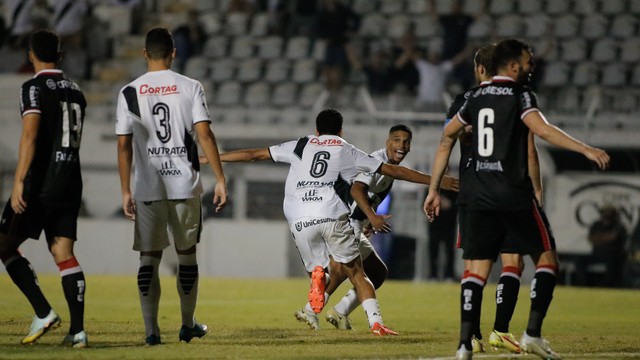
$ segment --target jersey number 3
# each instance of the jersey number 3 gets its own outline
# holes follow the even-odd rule
[[[152,109],[153,116],[157,119],[161,130],[156,131],[157,136],[162,143],[167,143],[171,138],[170,114],[169,107],[167,104],[161,102],[154,105]]]
[[[479,155],[484,157],[488,157],[493,154],[494,146],[494,133],[492,128],[487,126],[493,124],[495,118],[493,109],[489,108],[484,108],[479,111],[478,116],[478,148],[477,150]]]

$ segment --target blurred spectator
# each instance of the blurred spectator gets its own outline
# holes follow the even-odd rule
[[[291,19],[288,32],[289,36],[307,36],[311,37],[315,36],[314,21],[317,16],[319,6],[318,4],[318,0],[296,0],[287,2],[291,7],[290,11],[291,15]]]
[[[393,90],[394,76],[394,72],[389,53],[383,46],[372,46],[368,60],[363,65],[358,60],[354,65],[354,69],[362,71],[366,75],[367,89],[371,95],[387,95]]]
[[[466,49],[468,44],[468,31],[475,19],[480,17],[486,13],[486,1],[483,1],[480,12],[474,16],[463,13],[463,0],[455,0],[451,2],[451,10],[449,14],[437,15],[435,0],[430,0],[430,12],[434,18],[436,17],[442,28],[442,45],[441,56],[443,60],[451,60]],[[451,71],[452,82],[459,84],[464,89],[470,88],[474,83],[473,67],[469,60],[469,63],[459,63]]]
[[[592,247],[592,251],[586,263],[581,265],[577,270],[577,274],[579,283],[593,286],[616,287],[621,284],[622,273],[625,257],[624,250],[628,236],[627,230],[621,222],[619,216],[618,210],[612,205],[606,204],[600,208],[600,219],[594,222],[589,229],[588,240]],[[604,271],[601,275],[599,267]]]
[[[276,35],[282,37],[288,37],[291,20],[291,14],[290,10],[287,6],[288,2],[283,0],[270,0],[268,4],[269,24],[269,34]]]
[[[177,27],[173,32],[176,51],[176,68],[179,73],[184,73],[185,66],[189,58],[201,54],[207,39],[207,34],[202,24],[199,19],[199,12],[195,9],[190,9],[187,13],[187,22]]]
[[[84,33],[85,25],[84,21],[88,13],[88,3],[84,0],[57,0],[54,4],[51,27],[59,34],[64,55],[60,66],[69,76],[77,78],[88,78],[88,61],[85,49]]]
[[[428,246],[430,265],[430,272],[429,279],[436,280],[442,279],[448,281],[454,280],[454,251],[456,239],[457,223],[456,193],[451,191],[442,191],[440,212],[438,218],[433,222],[428,224],[428,236],[429,242]],[[441,249],[444,255],[444,259],[440,257]]]
[[[465,60],[469,56],[469,51],[463,51],[452,59],[443,61],[441,55],[438,50],[432,49],[424,57],[420,51],[414,57],[414,61],[419,74],[419,84],[417,90],[416,105],[416,110],[430,112],[445,112],[447,105],[444,100],[445,88],[447,76],[451,73],[455,66]]]
[[[131,13],[130,34],[137,34],[141,33],[144,22],[144,18],[145,14],[144,10],[145,8],[144,0],[111,0],[111,3],[118,6],[128,7]]]
[[[419,73],[413,59],[419,50],[417,46],[417,40],[414,27],[412,24],[407,30],[400,39],[399,45],[394,47],[393,51],[394,63],[394,72],[395,84],[399,84],[403,86],[406,91],[415,96],[419,80]]]
[[[242,13],[246,14],[250,16],[255,12],[255,3],[250,0],[230,0],[227,10],[227,13]]]
[[[359,18],[351,8],[343,4],[338,0],[322,0],[320,9],[317,15],[316,22],[316,30],[317,38],[326,41],[326,47],[324,59],[322,65],[322,72],[325,80],[326,88],[331,92],[336,93],[341,89],[344,81],[345,73],[350,69],[350,64],[356,61],[353,48],[350,39],[352,33],[358,29],[359,23]]]
[[[37,28],[47,27],[50,14],[46,1],[40,0],[5,0],[4,5],[5,17],[8,21],[7,27],[8,39],[8,44],[14,49],[22,50],[27,48],[27,42],[29,34]]]

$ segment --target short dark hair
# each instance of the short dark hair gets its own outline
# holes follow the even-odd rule
[[[478,48],[474,56],[474,62],[476,65],[480,65],[484,67],[486,71],[488,76],[492,76],[496,74],[496,69],[494,61],[494,56],[496,44],[490,43],[481,46]]]
[[[165,28],[154,28],[147,32],[145,40],[145,47],[147,54],[150,59],[155,59],[157,60],[164,59],[171,55],[175,47],[173,37],[170,31]]]
[[[501,68],[507,65],[512,61],[519,61],[523,51],[531,51],[531,47],[526,43],[518,39],[504,39],[497,43],[495,47],[494,54],[494,63],[496,71]]]
[[[316,119],[316,128],[317,132],[321,135],[338,135],[342,129],[343,122],[343,118],[340,112],[334,109],[326,109],[321,111],[318,115]]]
[[[59,36],[54,31],[43,29],[34,32],[30,35],[29,44],[30,49],[38,60],[48,63],[56,63],[59,61],[61,52]]]
[[[397,131],[401,131],[405,132],[409,134],[409,138],[411,139],[413,135],[412,132],[412,131],[407,125],[401,124],[397,124],[399,125],[395,125],[390,128],[389,133],[390,134]]]

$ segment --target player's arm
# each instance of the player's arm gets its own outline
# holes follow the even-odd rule
[[[354,200],[370,222],[374,231],[381,232],[388,232],[392,229],[390,225],[384,221],[391,216],[389,215],[379,215],[373,210],[369,201],[368,195],[369,185],[359,181],[354,181],[351,187],[350,193]]]
[[[221,154],[220,158],[222,162],[250,162],[260,160],[267,160],[271,159],[271,155],[268,148],[257,148],[253,149],[244,149],[231,151]]]
[[[604,150],[590,146],[572,137],[557,127],[549,123],[540,111],[531,111],[524,116],[523,120],[526,125],[535,135],[556,146],[580,153],[589,159],[595,162],[602,171],[609,166],[610,157]]]
[[[464,124],[460,119],[459,114],[456,114],[452,120],[446,125],[443,131],[438,149],[435,156],[432,172],[432,182],[429,188],[428,193],[423,206],[423,210],[430,221],[433,221],[435,217],[439,215],[440,201],[439,191],[441,186],[441,181],[447,167],[452,150],[461,132],[464,131]]]
[[[34,157],[36,148],[36,143],[41,117],[40,113],[28,113],[22,117],[23,123],[21,137],[19,142],[18,159],[18,163],[16,168],[12,193],[11,198],[11,207],[16,214],[22,213],[26,210],[27,204],[23,197],[24,185],[24,181]]]
[[[195,129],[199,143],[212,170],[216,178],[216,184],[214,190],[213,204],[216,206],[215,212],[219,212],[224,208],[227,202],[227,195],[226,180],[222,166],[215,136],[211,129],[208,121],[200,121],[195,124]]]
[[[543,206],[542,200],[543,190],[541,178],[539,158],[537,148],[535,144],[535,138],[532,132],[530,130],[528,137],[528,164],[529,176],[532,182],[533,187],[535,196],[540,206]]]
[[[135,220],[135,203],[130,188],[133,150],[132,145],[132,134],[125,135],[118,135],[117,153],[119,174],[120,178],[123,209],[125,216],[131,220]]]

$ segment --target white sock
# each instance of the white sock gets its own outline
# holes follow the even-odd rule
[[[182,320],[182,325],[191,328],[195,326],[194,312],[196,307],[198,290],[198,284],[199,274],[197,262],[196,253],[191,254],[178,254],[178,273],[176,281],[177,289],[179,295],[181,308]]]
[[[379,308],[379,304],[376,298],[370,298],[362,301],[362,306],[368,319],[369,325],[371,328],[375,323],[379,323],[382,325],[383,323],[380,310]]]
[[[355,310],[359,306],[359,302],[356,291],[352,287],[345,295],[340,301],[339,303],[334,306],[334,310],[341,316],[347,316]]]
[[[138,287],[142,313],[145,326],[145,330],[146,336],[155,335],[160,336],[160,332],[158,324],[158,313],[161,290],[158,271],[160,259],[150,256],[140,256],[140,267],[138,273]]]

